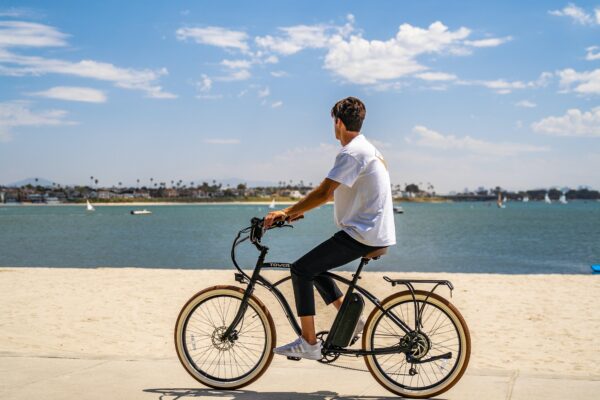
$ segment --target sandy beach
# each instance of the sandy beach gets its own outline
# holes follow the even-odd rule
[[[230,270],[205,270],[110,268],[91,269],[0,268],[0,397],[16,400],[36,398],[70,400],[194,399],[261,400],[313,399],[384,400],[396,399],[366,372],[362,358],[351,358],[335,363],[347,369],[335,368],[308,360],[296,362],[276,356],[265,375],[248,387],[233,391],[218,391],[204,387],[189,376],[180,364],[174,351],[173,328],[178,312],[188,298],[205,287],[218,284],[237,285]],[[595,399],[600,388],[600,352],[597,342],[600,320],[595,301],[600,289],[600,275],[499,275],[477,274],[367,273],[363,275],[362,284],[382,298],[396,291],[381,276],[450,279],[456,287],[451,301],[461,310],[471,330],[472,350],[469,367],[459,383],[440,397],[447,400],[530,400]],[[267,305],[276,323],[278,344],[287,343],[294,335],[274,298],[262,288],[256,295]],[[327,329],[335,314],[318,299],[317,329]],[[288,281],[283,290],[291,301],[291,287]],[[448,289],[439,292],[448,298]],[[268,272],[272,276],[284,273]]]
[[[4,355],[109,359],[175,359],[172,331],[179,309],[194,293],[208,286],[219,284],[237,285],[230,270],[186,270],[110,268],[90,269],[0,268],[0,353]],[[586,376],[599,376],[600,350],[597,344],[597,334],[600,330],[600,314],[597,308],[596,296],[600,291],[600,276],[574,275],[504,275],[470,274],[378,273],[366,272],[362,280],[364,285],[382,298],[398,289],[383,281],[382,276],[450,279],[456,288],[451,299],[447,288],[439,291],[460,309],[470,327],[473,343],[470,369],[499,369]],[[256,294],[269,307],[277,326],[278,344],[292,338],[293,333],[274,298],[262,288]],[[318,299],[318,329],[327,329],[333,318],[333,309],[325,307]],[[291,287],[288,282],[283,289],[292,302]],[[266,272],[271,276],[283,274],[278,272]]]

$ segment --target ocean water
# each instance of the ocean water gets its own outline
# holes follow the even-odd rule
[[[174,206],[146,206],[154,214],[146,216],[132,216],[128,211],[143,208],[128,206],[97,206],[95,212],[87,212],[83,206],[0,206],[0,266],[21,267],[133,267],[200,269],[207,268],[227,269],[233,268],[230,258],[231,244],[238,230],[248,225],[252,216],[263,216],[270,210],[264,205],[178,205]],[[368,265],[367,270],[376,271],[468,272],[503,273],[589,273],[591,264],[600,264],[600,202],[573,201],[566,205],[537,203],[508,203],[507,209],[499,209],[493,204],[484,203],[402,204],[406,213],[395,215],[398,245],[392,247],[387,255]],[[328,205],[312,211],[292,229],[269,230],[263,242],[271,248],[267,261],[291,262],[336,232],[332,206]],[[239,260],[244,267],[253,268],[258,252],[247,243],[239,247]],[[357,261],[342,268],[346,270],[356,269]]]

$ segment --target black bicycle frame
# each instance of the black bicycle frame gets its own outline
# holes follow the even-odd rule
[[[261,233],[255,232],[256,226],[253,218],[253,226],[239,232],[233,244],[231,252],[233,264],[240,273],[235,273],[235,280],[247,286],[239,308],[231,324],[222,335],[222,339],[235,340],[236,333],[235,329],[241,321],[247,309],[249,298],[252,294],[257,284],[265,288],[274,295],[280,304],[292,328],[298,336],[301,336],[301,329],[288,302],[277,286],[291,279],[291,275],[272,283],[260,274],[261,269],[289,269],[292,265],[288,263],[264,263],[269,248],[260,244]],[[351,298],[350,294],[355,290],[360,293],[385,315],[406,334],[419,331],[424,305],[418,310],[414,288],[410,282],[423,283],[436,283],[435,287],[431,290],[430,294],[440,285],[446,285],[452,290],[452,285],[447,281],[424,281],[392,280],[386,277],[383,278],[393,285],[402,284],[407,286],[413,298],[415,305],[415,327],[411,328],[395,314],[390,310],[384,309],[378,298],[357,284],[362,269],[370,260],[363,257],[357,270],[353,275],[353,279],[349,280],[335,273],[327,272],[322,274],[348,286],[344,300],[344,302]],[[235,246],[249,238],[260,253],[251,277],[240,268],[235,259]],[[324,348],[324,352],[331,351],[341,354],[346,354],[359,356],[398,353],[406,353],[410,351],[410,347],[404,347],[399,344],[394,346],[370,350],[371,351],[340,348]],[[420,363],[433,361],[439,359],[452,357],[449,353],[423,360],[410,360],[414,363]],[[239,241],[242,232],[246,232],[251,229],[249,236]],[[278,227],[290,225],[279,225]]]

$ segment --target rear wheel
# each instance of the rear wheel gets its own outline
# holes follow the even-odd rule
[[[268,310],[256,297],[250,296],[247,309],[242,320],[237,326],[232,339],[223,339],[222,335],[234,319],[244,295],[244,290],[234,286],[215,286],[199,292],[188,301],[181,311],[177,320],[175,330],[175,343],[178,356],[185,369],[198,381],[207,386],[219,389],[234,389],[248,385],[260,377],[267,369],[272,359],[276,338],[275,326]]]
[[[420,331],[414,331],[407,334],[394,323],[389,316],[376,308],[370,315],[365,326],[363,338],[363,349],[367,350],[400,345],[404,347],[411,345],[410,357],[403,353],[399,353],[365,356],[365,361],[370,372],[377,381],[391,392],[409,398],[426,398],[436,396],[448,390],[459,381],[467,367],[470,356],[470,336],[467,325],[459,311],[450,303],[440,296],[417,290],[415,294],[418,307],[423,308],[421,321],[423,325]],[[409,292],[402,292],[390,296],[382,302],[382,307],[402,320],[412,329],[415,325],[415,310],[413,298]],[[434,357],[449,354],[450,358],[438,359],[426,361]]]

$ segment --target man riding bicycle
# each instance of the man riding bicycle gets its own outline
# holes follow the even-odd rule
[[[340,309],[344,296],[333,280],[322,273],[367,255],[375,250],[393,245],[396,241],[390,179],[385,160],[381,154],[360,132],[366,113],[365,105],[357,98],[350,97],[336,102],[331,111],[336,139],[343,145],[336,157],[334,165],[320,185],[295,204],[282,210],[274,211],[266,215],[264,223],[265,229],[280,220],[293,220],[301,217],[304,213],[334,199],[334,220],[341,230],[293,263],[291,269],[291,274],[297,313],[300,318],[302,336],[291,343],[274,349],[275,354],[317,360],[321,358],[321,343],[317,341],[314,322],[315,309],[313,285],[316,287],[326,304],[331,304]],[[355,331],[360,332],[365,323],[361,318]]]

